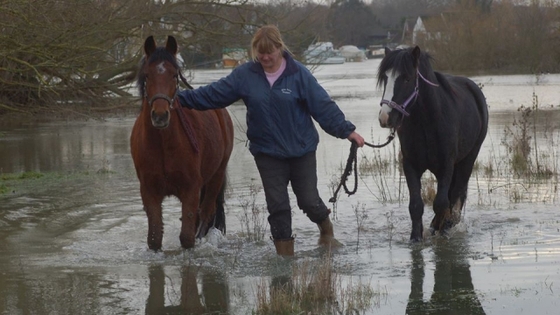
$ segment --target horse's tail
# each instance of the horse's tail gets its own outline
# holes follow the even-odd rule
[[[224,234],[226,233],[226,228],[225,207],[224,208],[225,200],[225,193],[227,181],[227,178],[224,178],[224,181],[221,188],[217,198],[216,201],[216,212],[214,220],[214,227],[219,230]]]

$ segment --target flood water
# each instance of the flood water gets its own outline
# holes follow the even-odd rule
[[[234,104],[228,108],[236,123],[236,144],[228,169],[229,185],[226,203],[227,232],[225,236],[212,232],[191,250],[183,251],[179,243],[180,206],[174,197],[164,201],[165,232],[162,253],[149,251],[146,244],[147,220],[142,208],[138,183],[129,151],[129,137],[135,117],[121,117],[98,121],[19,123],[0,126],[0,176],[34,172],[42,177],[0,181],[3,192],[0,196],[0,314],[251,314],[256,308],[258,286],[290,273],[290,261],[276,255],[266,226],[264,240],[252,240],[245,236],[248,229],[243,217],[249,202],[264,209],[264,200],[256,167],[245,143],[245,108]],[[341,280],[341,286],[364,282],[379,294],[367,309],[357,310],[351,314],[555,314],[560,310],[560,218],[558,211],[557,175],[545,179],[519,178],[507,167],[508,149],[503,140],[506,128],[514,129],[520,118],[519,106],[531,107],[536,95],[542,112],[531,131],[531,144],[539,150],[534,157],[556,173],[559,159],[558,144],[560,97],[560,75],[521,76],[481,76],[472,78],[482,85],[490,107],[490,130],[479,159],[480,169],[471,179],[468,199],[462,222],[446,237],[426,235],[424,244],[409,245],[410,222],[404,178],[397,169],[377,174],[361,170],[356,195],[339,194],[334,217],[335,236],[345,246],[332,253],[332,267]],[[323,66],[314,73],[368,142],[381,143],[389,132],[378,127],[377,116],[381,92],[376,89],[375,77],[379,60]],[[330,137],[322,132],[318,153],[319,190],[326,203],[332,195],[331,186],[339,179],[348,155],[350,142]],[[326,253],[316,246],[319,229],[294,207],[295,262],[320,260]],[[394,160],[398,152],[395,143],[381,149],[361,148],[358,162]],[[229,70],[202,70],[194,73],[193,86],[205,84],[226,75]],[[426,206],[423,223],[428,226],[432,218],[432,207]],[[480,170],[491,165],[493,174]]]

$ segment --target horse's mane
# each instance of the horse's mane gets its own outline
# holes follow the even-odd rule
[[[143,96],[145,92],[145,87],[146,75],[144,71],[143,72],[143,67],[150,64],[155,62],[166,61],[171,63],[175,69],[179,69],[179,66],[177,62],[175,57],[163,47],[157,47],[155,51],[150,55],[148,60],[146,60],[146,56],[142,57],[140,62],[138,71],[137,76],[137,86],[139,90],[141,96]]]
[[[408,48],[398,49],[390,51],[382,60],[378,69],[378,87],[382,84],[384,76],[387,71],[392,70],[392,74],[400,73],[409,76],[413,76],[415,71],[412,54],[413,46]],[[419,68],[432,71],[431,64],[432,57],[428,53],[421,51],[419,62]]]
[[[413,76],[415,69],[413,61],[412,51],[414,47],[393,50],[386,55],[381,62],[378,69],[377,82],[377,86],[380,87],[383,83],[383,79],[386,72],[392,69],[392,74],[398,73]],[[431,64],[434,59],[428,52],[421,51],[419,59],[419,63],[418,67],[422,73],[429,76],[430,72],[434,74],[438,83],[442,86],[444,90],[450,91],[452,90],[449,82],[445,76],[433,70]]]

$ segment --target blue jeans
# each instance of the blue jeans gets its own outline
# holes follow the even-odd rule
[[[301,157],[285,159],[280,159],[262,154],[255,156],[255,161],[260,174],[264,190],[269,215],[268,219],[273,239],[278,240],[288,239],[292,237],[292,232],[291,209],[287,185],[291,182],[292,189],[296,197],[298,206],[308,217],[313,223],[320,223],[328,217],[329,211],[319,195],[317,187],[316,156],[316,152],[311,152]]]

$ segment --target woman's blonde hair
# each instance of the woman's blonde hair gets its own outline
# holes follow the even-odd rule
[[[285,44],[280,33],[279,29],[274,25],[265,25],[258,29],[256,33],[255,33],[251,42],[251,53],[253,61],[257,61],[257,53],[269,53],[276,49],[280,49],[283,53],[285,51],[291,53]]]

